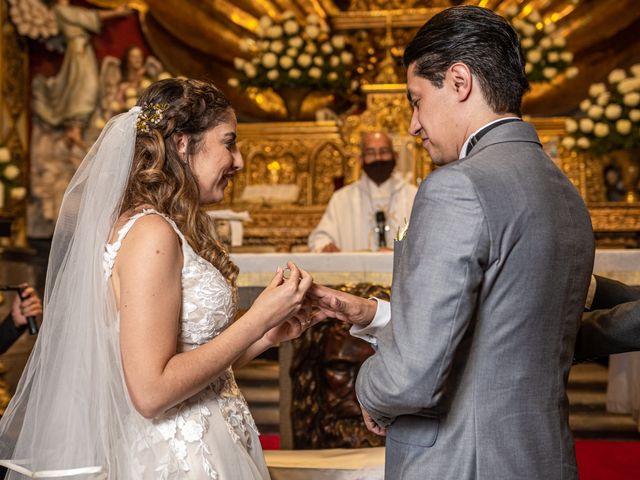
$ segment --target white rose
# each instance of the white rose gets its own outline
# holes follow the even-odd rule
[[[265,31],[274,24],[271,18],[267,15],[263,15],[259,20],[259,26]]]
[[[607,105],[609,102],[611,95],[609,92],[604,92],[597,97],[596,101],[597,105],[599,105],[603,107]]]
[[[626,78],[626,74],[624,70],[622,69],[614,69],[609,73],[608,78],[609,83],[612,84],[618,83],[625,79]]]
[[[535,26],[531,24],[526,23],[524,24],[523,25],[523,32],[527,37],[531,37],[535,34],[536,30]]]
[[[298,36],[289,39],[289,45],[292,47],[299,49],[303,47],[304,42],[302,38]]]
[[[336,35],[331,38],[331,43],[333,47],[340,50],[344,48],[345,46],[345,37],[342,35]]]
[[[580,102],[579,106],[581,111],[585,112],[588,111],[588,110],[592,103],[591,102],[589,99],[584,99],[584,100]]]
[[[341,60],[343,64],[347,65],[351,65],[353,61],[353,54],[347,51],[343,51],[341,54]]]
[[[282,52],[284,48],[284,44],[282,41],[278,40],[274,40],[270,45],[270,50],[275,53],[278,54]]]
[[[298,50],[295,48],[291,47],[286,50],[286,55],[290,57],[294,58],[298,56]]]
[[[305,29],[305,32],[309,38],[313,40],[317,38],[320,34],[320,30],[318,26],[314,25],[307,25]]]
[[[629,78],[622,80],[618,85],[618,92],[623,95],[624,95],[631,92],[636,89],[636,85],[635,78]]]
[[[618,119],[620,116],[622,112],[622,108],[620,105],[616,104],[611,104],[606,107],[605,111],[605,115],[608,119],[613,120]]]
[[[246,76],[249,78],[254,78],[257,74],[257,70],[253,63],[249,63],[247,62],[244,67],[244,71]]]
[[[537,23],[541,21],[541,17],[538,11],[537,10],[533,10],[528,16],[528,17],[526,18],[532,22]]]
[[[274,26],[268,28],[266,32],[266,36],[272,39],[279,39],[283,36],[283,31],[282,27],[278,25],[274,25]]]
[[[11,159],[11,154],[10,150],[6,147],[0,147],[0,163],[8,163]]]
[[[309,55],[305,53],[303,53],[297,58],[297,62],[300,67],[305,68],[305,69],[311,65],[312,61],[312,57]]]
[[[581,118],[579,122],[579,126],[581,131],[585,133],[590,133],[593,131],[594,125],[594,121],[589,118]]]
[[[564,148],[569,150],[574,148],[576,143],[575,139],[571,136],[567,136],[566,138],[565,136],[561,142],[561,144]]]
[[[560,58],[559,54],[557,52],[553,51],[551,52],[549,52],[548,57],[547,56],[549,62],[554,63],[558,62]]]
[[[557,72],[557,69],[553,67],[547,67],[543,69],[543,76],[548,79],[551,79],[556,76]]]
[[[126,100],[125,105],[127,109],[130,109],[136,106],[137,104],[137,99],[133,97],[131,97]]]
[[[295,79],[296,79],[300,78],[302,73],[299,69],[295,68],[292,68],[289,72],[289,77]]]
[[[553,46],[557,48],[564,48],[566,45],[566,41],[564,37],[560,36],[555,36],[552,41],[553,41]]]
[[[636,122],[640,121],[640,109],[631,109],[629,113],[629,117],[631,121]]]
[[[279,70],[272,69],[267,72],[267,75],[266,75],[269,80],[274,81],[278,79],[280,75],[278,71]]]
[[[588,110],[587,115],[591,118],[595,120],[600,119],[604,112],[604,108],[598,105],[592,105]]]
[[[23,200],[26,197],[27,191],[25,187],[16,187],[11,189],[10,193],[10,197],[12,200],[19,201]]]
[[[546,34],[550,34],[556,31],[556,26],[554,22],[550,22],[546,24],[545,23],[544,29],[543,29]]]
[[[340,64],[340,57],[336,56],[337,55],[332,55],[329,60],[329,63],[332,68],[335,68],[339,66]]]
[[[306,18],[306,23],[309,24],[313,24],[317,25],[320,23],[320,19],[317,15],[312,13],[313,14],[309,14]]]
[[[552,40],[548,37],[544,37],[540,40],[539,45],[544,49],[550,49],[552,45]]]
[[[632,74],[636,77],[640,77],[640,63],[639,63],[631,66],[629,70],[630,70]]]
[[[568,51],[563,51],[565,52],[560,53],[560,59],[565,62],[567,63],[571,63],[573,60],[573,53]]]
[[[322,57],[318,56],[317,56],[313,58],[313,63],[318,67],[322,67],[324,64],[324,60]]]
[[[322,44],[320,49],[321,49],[322,52],[327,55],[331,54],[333,52],[333,48],[329,42],[326,42]]]
[[[20,172],[19,168],[17,166],[13,165],[8,165],[4,170],[3,174],[6,179],[10,181],[14,180],[19,176]]]
[[[298,33],[299,29],[299,27],[295,20],[286,20],[283,26],[284,30],[284,32],[288,35],[294,35]]]
[[[631,107],[636,107],[640,102],[640,93],[636,92],[632,92],[625,95],[624,94],[623,102],[626,106]]]
[[[311,67],[313,68],[309,69],[309,76],[314,79],[319,79],[321,76],[322,72],[319,68],[315,67]]]
[[[632,122],[626,119],[619,119],[618,121],[617,119],[615,126],[617,131],[622,135],[626,135],[630,134],[632,127]]]
[[[601,94],[606,92],[606,87],[604,83],[594,83],[596,84],[592,84],[589,88],[589,95],[594,98],[599,96]]]
[[[337,81],[338,79],[338,74],[335,72],[330,72],[327,76],[328,81],[333,82]]]
[[[589,139],[585,137],[582,137],[578,139],[576,143],[578,147],[585,150],[589,148],[590,147],[590,143]]]
[[[599,122],[595,124],[594,129],[594,135],[597,137],[601,138],[606,137],[609,133],[609,127],[606,123]]]
[[[532,50],[527,53],[527,60],[531,63],[535,64],[539,62],[541,59],[541,55],[542,57],[540,50],[536,49]]]
[[[270,69],[274,68],[277,64],[278,62],[278,58],[276,54],[271,52],[268,52],[263,55],[261,60],[262,64],[266,69]]]
[[[578,127],[578,125],[576,121],[572,118],[568,118],[565,122],[565,127],[568,133],[573,133],[577,131]]]
[[[571,67],[569,67],[565,72],[566,77],[570,79],[575,77],[578,75],[579,71],[579,70],[577,67],[573,66]]]
[[[279,61],[279,65],[284,69],[287,70],[293,67],[294,63],[293,59],[291,57],[287,56],[282,56]]]
[[[94,121],[94,126],[95,128],[100,130],[105,127],[106,123],[104,119],[101,117],[97,117]]]
[[[516,4],[512,4],[506,9],[505,14],[508,17],[513,17],[518,14],[518,7]]]
[[[237,88],[240,84],[239,80],[237,78],[231,77],[233,78],[229,78],[227,82],[229,86],[230,86],[233,88]]]
[[[533,70],[533,65],[531,63],[527,62],[525,65],[525,72],[526,74],[530,74]]]
[[[534,45],[534,40],[531,38],[526,38],[521,41],[521,45],[523,49],[529,49],[533,47]]]
[[[233,61],[234,63],[234,68],[237,70],[242,70],[246,61],[245,59],[239,57],[235,57]]]

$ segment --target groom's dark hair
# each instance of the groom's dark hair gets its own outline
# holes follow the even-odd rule
[[[524,69],[525,63],[517,34],[506,20],[490,10],[474,6],[457,6],[445,10],[436,15],[423,25],[414,38],[405,49],[403,60],[405,68],[415,62],[415,74],[428,80],[435,86],[441,89],[446,70],[456,62],[465,63],[478,80],[485,99],[496,114],[515,113],[519,115],[522,96],[530,88]]]

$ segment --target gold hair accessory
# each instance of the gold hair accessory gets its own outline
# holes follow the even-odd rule
[[[157,126],[163,118],[164,113],[169,107],[169,105],[165,103],[161,104],[157,103],[146,103],[142,106],[142,110],[137,119],[136,125],[139,133],[149,133],[151,128],[153,128]]]

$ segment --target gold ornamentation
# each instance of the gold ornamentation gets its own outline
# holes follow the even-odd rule
[[[147,134],[150,133],[150,129],[155,128],[162,121],[164,114],[169,107],[169,105],[165,103],[161,104],[157,103],[146,103],[142,106],[142,110],[138,116],[136,123],[138,133],[143,133]]]

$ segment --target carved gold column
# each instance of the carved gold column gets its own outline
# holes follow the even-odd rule
[[[2,0],[0,4],[0,24],[1,30],[0,53],[0,143],[11,151],[11,162],[19,168],[22,186],[28,186],[29,169],[28,158],[28,60],[27,47],[24,39],[18,35],[13,25],[8,18],[8,7],[6,2]],[[0,215],[4,222],[11,221],[11,238],[0,238],[0,249],[8,247],[27,248],[26,231],[26,198],[12,198],[7,193],[5,205],[0,209]]]

